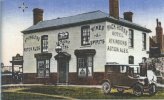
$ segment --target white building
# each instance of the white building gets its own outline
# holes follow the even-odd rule
[[[129,64],[137,64],[141,63],[143,58],[149,58],[148,50],[149,52],[149,36],[150,30],[143,27],[132,22],[132,12],[128,12],[124,13],[124,19],[119,17],[117,13],[119,8],[112,10],[109,14],[99,11],[95,11],[76,15],[68,17],[59,18],[51,20],[47,20],[43,21],[43,10],[37,8],[33,10],[34,14],[34,25],[23,31],[23,46],[24,50],[23,52],[24,62],[24,66],[23,70],[24,74],[24,83],[58,83],[81,84],[98,84],[103,79],[105,70],[105,65],[110,63]],[[54,49],[62,47],[62,51],[58,53]],[[118,6],[119,6],[113,4],[113,7]],[[118,0],[113,1],[116,2],[118,3]],[[117,15],[111,15],[115,13]]]

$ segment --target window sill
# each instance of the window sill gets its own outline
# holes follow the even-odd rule
[[[91,47],[91,45],[83,45],[79,48]]]

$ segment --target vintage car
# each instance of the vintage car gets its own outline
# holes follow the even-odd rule
[[[156,81],[154,77],[154,75],[151,79],[147,77],[141,77],[139,74],[139,65],[138,67],[133,65],[121,65],[115,64],[113,65],[105,65],[105,78],[102,82],[102,89],[104,93],[105,94],[109,94],[111,92],[111,88],[116,88],[119,93],[123,93],[125,89],[133,89],[133,94],[137,96],[140,96],[144,94],[145,92],[150,94],[151,95],[155,95],[157,91],[156,86]]]

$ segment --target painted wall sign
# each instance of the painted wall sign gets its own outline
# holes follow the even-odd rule
[[[39,46],[35,46],[37,47],[28,47],[24,48],[24,52],[37,51],[41,50],[41,47]]]
[[[111,51],[124,53],[128,53],[128,32],[126,28],[122,26],[114,24],[110,24],[112,25],[107,25],[107,30],[110,31],[109,34],[110,32],[109,36],[108,41],[107,41],[109,45],[108,44],[107,51]]]
[[[102,30],[104,30],[104,26],[102,25],[96,25],[91,28],[92,32],[98,30],[104,31]]]
[[[67,32],[60,32],[62,33],[58,33],[58,40],[62,40],[70,38],[69,37],[69,33]]]
[[[127,46],[127,41],[115,39],[109,38],[109,43],[112,44],[124,46]]]
[[[107,25],[107,29],[108,31],[113,30],[118,30],[122,32],[122,33],[126,33],[124,34],[127,35],[128,31],[127,29],[120,25],[112,24],[111,25]]]
[[[123,48],[111,46],[108,46],[107,50],[110,51],[119,52],[124,53],[128,53],[128,49],[127,48]]]
[[[105,40],[103,39],[99,39],[101,40],[94,40],[90,41],[91,46],[92,45],[96,45],[103,44],[105,43]]]
[[[91,30],[91,31],[94,35],[92,36],[96,37],[96,38],[101,36],[102,32],[99,32],[104,30],[104,25],[96,25],[92,27]]]
[[[70,41],[68,40],[59,40],[59,44],[62,48],[63,50],[67,50],[69,47]]]
[[[59,44],[62,48],[62,50],[68,50],[70,42],[69,39],[69,32],[62,32],[58,33],[58,42]]]
[[[40,37],[35,35],[31,35],[25,38],[25,43],[30,40],[35,40],[40,41]]]

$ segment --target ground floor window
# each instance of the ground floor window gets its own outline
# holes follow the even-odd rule
[[[94,60],[93,62],[94,58],[95,53],[96,55],[96,50],[94,49],[84,49],[80,50],[75,50],[75,54],[77,58],[77,73],[79,77],[92,77],[93,75],[93,64]]]
[[[38,60],[37,63],[37,74],[39,78],[49,77],[50,75],[50,67],[49,62],[51,61],[47,60]]]
[[[84,57],[79,57],[77,58],[78,72],[78,76],[82,77],[91,76],[92,76],[93,70],[93,57],[91,56],[86,56]]]
[[[134,64],[134,56],[129,56],[129,64]]]
[[[36,57],[36,62],[37,76],[39,78],[48,78],[50,75],[50,60],[52,56],[52,53],[37,53],[39,54],[34,54],[35,59]]]

